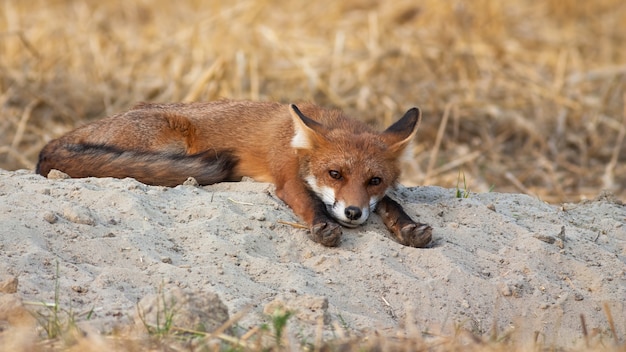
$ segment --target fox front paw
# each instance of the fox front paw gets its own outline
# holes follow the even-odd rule
[[[397,241],[401,244],[412,247],[420,248],[424,247],[429,244],[432,238],[432,228],[426,224],[416,223],[412,223],[410,224],[404,225],[396,235]]]
[[[342,228],[339,224],[332,222],[321,222],[315,224],[311,226],[310,234],[310,238],[314,241],[328,247],[336,247],[339,243],[342,232]]]

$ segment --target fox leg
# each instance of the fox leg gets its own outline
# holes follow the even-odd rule
[[[338,245],[342,232],[341,226],[336,222],[330,218],[326,211],[326,207],[321,200],[311,193],[305,186],[300,179],[287,181],[283,184],[277,184],[276,194],[281,199],[301,218],[310,226],[310,232],[309,237],[314,241],[328,247],[333,247]]]
[[[316,197],[312,195],[309,195],[313,203],[314,215],[311,225],[310,233],[309,237],[316,242],[331,247],[338,246],[342,232],[342,227],[328,216],[326,212],[326,207],[324,203]]]
[[[393,200],[389,197],[385,196],[379,202],[377,206],[376,211],[381,217],[386,226],[392,233],[395,240],[401,244],[412,247],[425,247],[431,241],[432,235],[432,229],[429,225],[414,222],[404,211],[400,204]]]

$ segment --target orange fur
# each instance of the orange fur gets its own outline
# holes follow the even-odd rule
[[[341,111],[322,108],[308,103],[295,107],[277,103],[221,100],[213,102],[184,104],[140,104],[126,112],[85,125],[51,142],[41,150],[37,172],[45,176],[52,169],[58,169],[73,177],[133,177],[146,184],[172,186],[181,183],[189,177],[195,177],[200,184],[209,184],[249,176],[259,181],[275,183],[277,195],[291,207],[293,211],[311,226],[311,238],[317,242],[331,246],[337,245],[341,231],[337,221],[347,226],[355,226],[365,222],[370,211],[379,208],[388,210],[387,219],[383,219],[399,242],[420,247],[430,242],[430,227],[413,222],[397,203],[390,200],[384,193],[396,183],[399,173],[398,159],[417,130],[420,118],[418,109],[410,109],[403,118],[380,134],[357,120],[346,117]],[[401,239],[408,236],[411,240]]]

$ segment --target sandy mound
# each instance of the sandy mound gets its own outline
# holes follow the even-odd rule
[[[416,220],[432,225],[434,241],[430,248],[416,249],[401,246],[387,237],[387,230],[375,215],[362,227],[352,230],[346,229],[339,248],[325,248],[308,240],[304,230],[282,223],[299,221],[273,193],[273,185],[252,182],[226,183],[206,187],[180,186],[174,188],[150,187],[129,179],[50,180],[26,171],[10,172],[0,170],[0,273],[19,277],[18,293],[25,301],[54,301],[56,265],[58,261],[61,304],[79,312],[94,311],[90,323],[104,331],[118,324],[129,324],[139,300],[163,287],[216,292],[232,314],[250,306],[251,310],[239,324],[244,329],[267,319],[263,312],[284,304],[298,311],[293,321],[306,336],[322,321],[329,336],[338,325],[350,331],[377,330],[384,334],[395,334],[399,329],[449,333],[458,325],[477,333],[489,333],[496,323],[499,335],[512,330],[519,339],[538,339],[549,344],[570,345],[582,338],[580,314],[584,315],[588,330],[604,334],[610,331],[603,305],[610,307],[618,331],[626,331],[626,207],[607,196],[591,202],[553,206],[524,195],[491,193],[470,195],[467,199],[454,198],[454,190],[433,187],[401,188],[394,195]]]

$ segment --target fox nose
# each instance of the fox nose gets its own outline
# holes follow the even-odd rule
[[[356,220],[360,218],[362,214],[362,212],[360,208],[355,206],[348,206],[345,210],[345,214],[348,219],[351,220]]]

